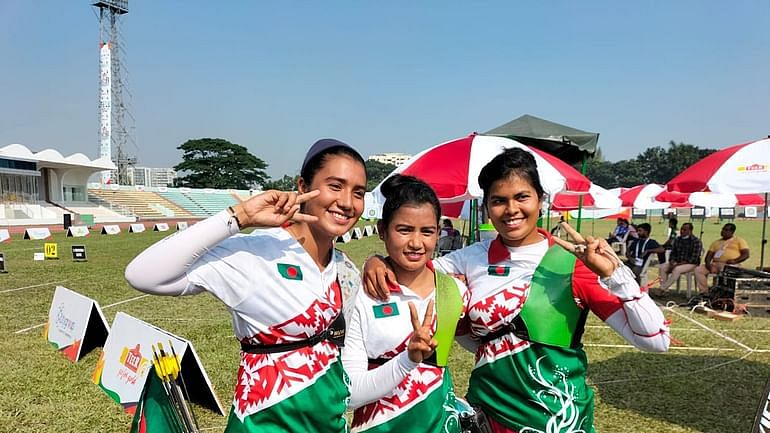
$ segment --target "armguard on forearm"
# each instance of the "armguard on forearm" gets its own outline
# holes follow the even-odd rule
[[[190,266],[210,248],[239,231],[237,224],[231,223],[231,215],[225,210],[193,225],[187,229],[176,233],[152,245],[141,253],[130,262],[125,271],[125,278],[131,286],[142,292],[159,295],[180,295],[185,293],[189,285],[186,274]]]
[[[647,293],[641,292],[632,272],[626,266],[621,266],[611,277],[601,279],[602,284],[606,287],[623,302],[622,308],[611,315],[605,322],[636,347],[642,350],[658,352],[667,351],[670,341],[669,331],[662,312]]]

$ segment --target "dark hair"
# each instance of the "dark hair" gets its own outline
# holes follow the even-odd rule
[[[732,223],[728,223],[724,225],[723,228],[728,230],[734,233],[736,230],[736,225]]]
[[[644,229],[649,235],[651,232],[651,225],[648,223],[642,223],[636,226],[637,230],[640,229]]]
[[[449,218],[445,218],[443,221],[443,225],[449,227],[453,227],[453,225],[450,219]]]
[[[692,231],[694,228],[693,224],[689,222],[687,222],[682,224],[681,228],[685,228],[683,227],[688,226]]]
[[[678,219],[676,217],[672,217],[669,219],[669,223],[670,225],[672,221],[674,225],[674,227],[676,227],[678,223]]]
[[[379,189],[386,199],[382,211],[382,223],[386,228],[390,223],[394,213],[401,207],[408,204],[417,205],[428,204],[432,206],[435,214],[437,226],[440,219],[441,213],[440,203],[433,189],[425,182],[415,177],[397,174],[386,179]]]
[[[519,177],[527,181],[534,189],[539,199],[543,200],[544,190],[540,182],[536,161],[533,155],[529,152],[520,148],[515,147],[513,148],[506,148],[483,167],[478,177],[478,182],[484,193],[484,202],[486,203],[492,183],[502,179],[507,179],[513,176]]]
[[[364,159],[357,151],[345,144],[340,142],[340,145],[336,145],[327,147],[311,156],[303,165],[300,174],[300,176],[308,185],[311,184],[316,173],[322,169],[329,155],[345,155],[358,162],[365,168],[366,167]],[[310,153],[314,150],[311,146]]]

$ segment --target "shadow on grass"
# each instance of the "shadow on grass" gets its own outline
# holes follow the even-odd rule
[[[597,397],[603,404],[626,410],[631,410],[644,416],[704,432],[747,432],[751,430],[753,419],[760,401],[764,385],[770,375],[770,364],[753,361],[751,356],[742,360],[738,357],[672,354],[660,355],[637,352],[623,354],[608,360],[590,363],[589,370],[589,381],[596,390]]]

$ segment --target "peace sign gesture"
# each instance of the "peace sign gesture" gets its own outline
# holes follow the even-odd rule
[[[320,191],[314,190],[306,193],[275,191],[277,190],[268,190],[232,207],[241,229],[248,227],[278,227],[290,220],[298,222],[316,222],[317,217],[298,212],[301,204],[319,195]]]
[[[562,221],[561,226],[576,243],[563,240],[558,237],[554,236],[553,240],[567,251],[572,253],[585,264],[588,268],[601,277],[605,278],[611,276],[615,270],[622,266],[622,262],[618,257],[610,245],[602,238],[594,238],[590,236],[584,238],[567,223]]]
[[[433,337],[432,325],[434,312],[434,301],[430,300],[423,321],[420,323],[415,305],[411,302],[408,303],[410,312],[411,320],[413,328],[413,333],[407,347],[408,355],[412,362],[419,363],[430,356],[434,351],[437,345],[436,341]]]

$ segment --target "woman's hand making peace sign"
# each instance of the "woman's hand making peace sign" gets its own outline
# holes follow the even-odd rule
[[[408,303],[410,312],[411,320],[413,328],[413,333],[407,347],[408,355],[413,362],[419,363],[431,356],[437,346],[437,342],[433,337],[432,325],[434,313],[434,301],[430,300],[422,324],[420,323],[415,305],[411,302]]]
[[[583,262],[588,268],[601,277],[605,278],[611,276],[617,268],[623,265],[621,261],[612,248],[604,239],[588,236],[584,238],[567,223],[562,221],[561,226],[575,242],[574,244],[554,236],[553,240],[567,251],[574,254],[577,258]]]
[[[248,227],[277,227],[289,221],[302,222],[316,222],[317,217],[298,212],[301,204],[318,196],[320,193],[317,189],[306,193],[275,191],[277,190],[267,190],[232,207],[241,229]]]

